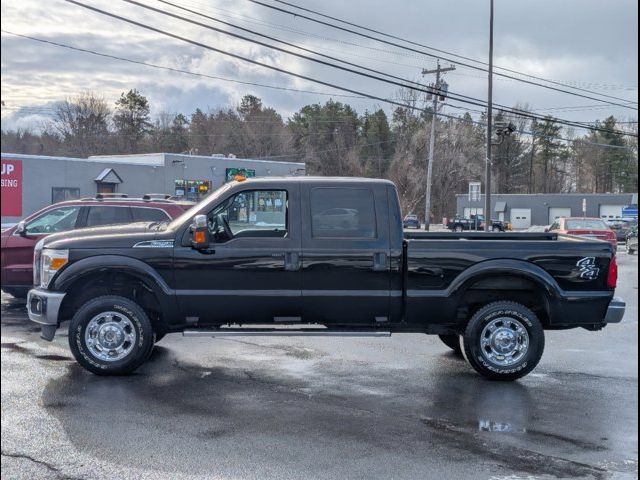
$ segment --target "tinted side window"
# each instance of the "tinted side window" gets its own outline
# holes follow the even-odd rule
[[[312,236],[316,238],[329,237],[376,238],[376,220],[373,194],[370,189],[360,188],[316,188],[311,191]]]
[[[131,209],[133,216],[133,222],[150,221],[148,222],[157,221],[169,221],[170,219],[166,212],[160,209],[154,208],[150,208],[132,207]]]
[[[90,206],[85,226],[89,227],[128,223],[132,222],[131,212],[129,207],[109,206]]]

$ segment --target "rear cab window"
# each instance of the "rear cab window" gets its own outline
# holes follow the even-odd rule
[[[594,230],[608,230],[609,228],[604,221],[595,219],[573,219],[569,220],[566,220],[566,226],[565,224],[567,230],[581,230],[585,229]]]
[[[311,190],[311,226],[313,238],[340,238],[373,239],[377,237],[376,213],[373,191],[366,188],[317,187]]]

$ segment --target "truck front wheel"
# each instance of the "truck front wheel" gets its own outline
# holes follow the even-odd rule
[[[518,303],[507,301],[489,303],[475,313],[468,324],[463,337],[463,352],[466,359],[473,368],[488,379],[495,380],[511,381],[525,376],[535,368],[540,361],[544,348],[544,330],[536,315],[528,308]]]
[[[69,328],[69,340],[70,348],[75,358],[82,367],[95,374],[102,375],[121,375],[130,373],[142,364],[148,357],[154,344],[154,335],[152,325],[145,311],[137,304],[128,298],[117,296],[103,296],[88,301],[79,308],[71,320]]]

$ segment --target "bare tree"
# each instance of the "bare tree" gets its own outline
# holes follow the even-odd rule
[[[67,154],[85,157],[90,155],[107,153],[109,142],[109,121],[111,113],[106,101],[98,94],[91,92],[84,92],[76,96],[70,97],[56,105],[51,128],[60,136]]]

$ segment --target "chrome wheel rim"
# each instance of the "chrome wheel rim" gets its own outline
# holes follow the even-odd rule
[[[529,336],[527,331],[523,324],[517,319],[508,317],[501,317],[493,320],[486,325],[483,330],[480,339],[480,346],[483,357],[492,364],[503,367],[507,366],[511,366],[519,362],[526,356],[529,346]]]
[[[84,337],[86,346],[92,355],[101,361],[112,362],[120,360],[127,356],[133,349],[137,339],[137,333],[130,319],[121,313],[112,311],[107,311],[94,316],[89,322],[85,331]]]

